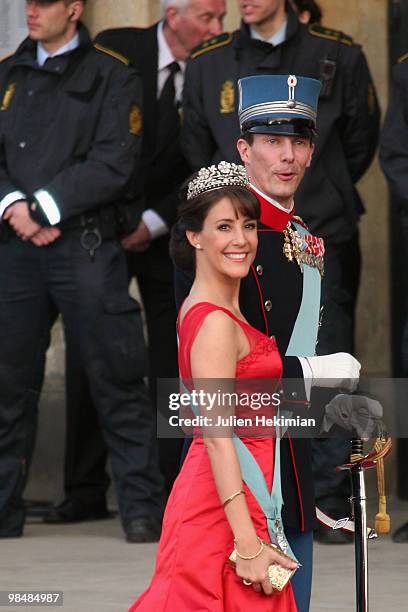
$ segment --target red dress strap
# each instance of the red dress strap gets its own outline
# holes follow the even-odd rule
[[[179,364],[180,376],[187,379],[192,378],[190,360],[191,348],[205,319],[209,314],[218,310],[222,311],[232,318],[241,327],[249,341],[250,351],[263,334],[253,328],[247,323],[239,319],[229,310],[221,306],[207,302],[198,302],[188,309],[183,318],[180,325],[178,321],[179,345]]]

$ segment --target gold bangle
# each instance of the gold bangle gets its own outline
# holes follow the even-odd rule
[[[244,556],[239,553],[236,546],[236,542],[234,539],[234,549],[238,557],[243,560],[251,560],[257,558],[262,553],[264,548],[264,543],[262,539],[257,536],[258,540],[260,544],[260,548],[256,554],[249,556]]]
[[[223,504],[223,506],[224,510],[226,506],[234,499],[238,496],[242,494],[246,495],[244,490],[240,490],[232,495],[228,498],[227,498]]]

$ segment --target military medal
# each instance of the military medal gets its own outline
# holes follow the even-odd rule
[[[286,228],[283,230],[284,240],[283,253],[290,263],[295,260],[299,266],[303,273],[303,263],[301,257],[301,251],[299,247],[299,242],[296,237],[291,225],[289,222]]]
[[[311,235],[306,235],[303,239],[296,230],[294,230],[289,222],[287,226],[283,231],[284,240],[283,253],[289,262],[296,261],[302,271],[305,264],[318,269],[322,278],[324,274],[324,243],[322,239]]]

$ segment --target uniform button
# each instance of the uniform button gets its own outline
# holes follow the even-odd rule
[[[257,265],[256,267],[256,271],[259,276],[261,276],[263,273],[263,266],[261,265]]]
[[[26,143],[25,141],[21,141],[18,146],[22,149],[24,149],[26,147]]]
[[[272,302],[270,300],[266,300],[264,304],[265,308],[267,312],[271,311],[272,307]]]
[[[56,66],[55,69],[56,72],[60,72],[60,66]]]
[[[31,97],[33,94],[34,93],[33,90],[28,90],[27,95]]]
[[[297,399],[298,395],[296,391],[295,391],[291,393],[291,395],[293,399]]]

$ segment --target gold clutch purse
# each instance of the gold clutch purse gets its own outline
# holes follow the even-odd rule
[[[277,563],[273,563],[268,568],[268,574],[272,587],[274,591],[282,591],[285,587],[298,568],[298,566],[291,570],[283,567]],[[262,541],[265,547],[271,548],[282,557],[297,563],[297,561],[285,553],[276,545]],[[237,558],[236,548],[235,548],[229,557],[230,564],[235,567]]]

